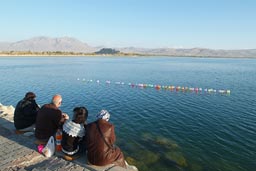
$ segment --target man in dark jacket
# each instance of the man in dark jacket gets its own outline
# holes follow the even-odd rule
[[[69,119],[68,115],[62,112],[59,108],[60,107],[62,102],[62,98],[61,95],[60,95],[56,94],[58,95],[54,95],[52,99],[52,103],[43,105],[41,109],[39,111],[36,120],[36,124],[35,137],[41,142],[46,143],[50,137],[50,136],[54,136],[56,132],[60,125],[64,123],[65,120]]]
[[[16,129],[16,133],[22,132],[33,131],[34,131],[35,127],[35,123],[37,115],[39,108],[35,100],[36,96],[33,92],[27,92],[24,98],[20,101],[18,103],[16,106],[14,113],[14,125],[17,130]]]

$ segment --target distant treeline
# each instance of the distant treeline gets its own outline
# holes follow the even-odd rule
[[[41,52],[27,51],[0,51],[0,55],[2,56],[6,55],[13,56],[24,56],[26,55],[31,56],[35,55],[33,56],[87,56],[102,55],[106,55],[123,56],[143,56],[145,55],[134,53],[125,53],[118,51],[114,49],[108,48],[104,48],[100,50],[99,51],[90,53],[76,52],[55,51],[45,51]]]

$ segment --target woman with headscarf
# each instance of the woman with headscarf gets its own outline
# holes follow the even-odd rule
[[[114,130],[114,125],[108,122],[110,117],[109,111],[105,110],[101,110],[99,114],[97,114],[97,120],[87,125],[86,130],[86,139],[87,157],[90,164],[101,166],[112,164],[126,168],[126,166],[123,153],[121,151],[118,147],[114,145],[116,138]]]

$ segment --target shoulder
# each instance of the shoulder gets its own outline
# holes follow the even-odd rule
[[[103,119],[99,119],[98,122],[100,125],[104,125],[110,127],[114,127],[112,126],[114,125],[109,122]]]
[[[20,100],[17,104],[20,104],[24,102],[24,99]]]
[[[50,113],[50,114],[54,113],[61,116],[62,114],[61,110],[56,107],[55,105],[51,104],[46,104],[42,106],[39,111],[41,114],[41,112],[44,113]]]
[[[50,104],[46,104],[41,107],[43,108],[54,108],[55,106],[53,104],[49,103]]]
[[[21,103],[22,104],[24,100],[20,100],[17,104],[16,107],[17,108],[21,107]]]
[[[55,106],[56,105],[49,103],[51,104],[46,104],[42,106],[43,110],[44,108],[54,110],[61,112],[61,110]]]
[[[93,129],[97,128],[96,127],[96,121],[90,123],[88,123],[85,127],[86,130]]]
[[[49,104],[45,104],[40,108],[42,109],[49,108]]]
[[[104,132],[108,130],[114,129],[114,125],[109,122],[102,119],[100,119],[99,121],[98,119],[99,126]]]
[[[24,100],[24,99],[19,102],[19,107],[23,109],[27,108],[31,108],[32,106],[32,105],[31,101],[27,100]]]
[[[90,123],[89,123],[85,126],[86,128],[90,127],[97,124],[96,123],[95,121]]]

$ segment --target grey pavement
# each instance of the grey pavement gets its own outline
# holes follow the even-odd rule
[[[101,167],[90,165],[87,164],[86,155],[83,155],[78,159],[71,162],[64,160],[59,153],[55,153],[55,155],[49,158],[44,157],[43,155],[37,152],[37,147],[34,143],[35,140],[34,135],[29,136],[19,135],[15,134],[15,130],[14,126],[12,122],[9,118],[2,116],[0,119],[0,171],[107,171],[105,170],[112,171],[123,171],[128,170],[117,166],[113,167],[109,166]]]
[[[89,169],[82,165],[74,162],[65,161],[65,160],[59,157],[55,156],[48,158],[45,157],[36,151],[36,146],[34,143],[34,139],[33,135],[28,137],[22,135],[18,135],[14,133],[13,123],[9,122],[2,118],[0,118],[0,171],[39,171],[43,170],[52,171],[57,170],[84,171],[88,171]]]

